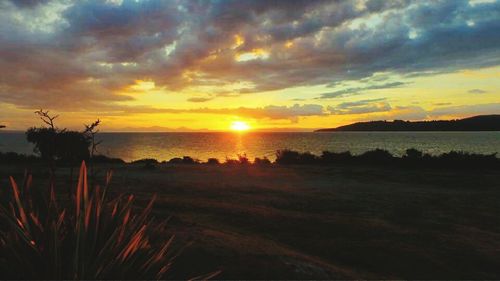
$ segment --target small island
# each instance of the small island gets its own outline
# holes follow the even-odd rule
[[[329,128],[316,130],[315,132],[353,131],[500,131],[500,115],[482,115],[468,118],[453,120],[416,121],[406,121],[402,120],[386,121],[381,121],[359,122],[335,128]]]

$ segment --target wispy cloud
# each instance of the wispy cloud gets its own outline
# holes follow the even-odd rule
[[[482,94],[487,93],[487,91],[480,89],[472,89],[468,91],[468,93],[475,94]]]
[[[188,98],[187,101],[197,103],[201,103],[213,100],[213,97],[191,97],[193,98]]]
[[[327,108],[331,114],[343,115],[350,114],[362,114],[378,112],[386,112],[392,109],[390,105],[385,98],[381,98],[377,99],[371,99],[340,103],[339,105],[335,106],[330,106]]]
[[[334,98],[345,97],[355,95],[357,95],[365,91],[381,89],[394,88],[401,87],[410,83],[406,82],[392,82],[390,83],[380,84],[364,86],[365,87],[352,87],[332,92],[326,93],[321,94],[319,98],[320,99],[329,99]]]

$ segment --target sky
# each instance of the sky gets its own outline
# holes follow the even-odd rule
[[[483,114],[500,114],[500,1],[494,0],[351,0],[347,1],[277,0],[180,0],[160,1],[120,0],[94,1],[0,0],[0,123],[15,131],[41,124],[33,112],[41,108],[61,116],[56,120],[59,126],[79,130],[99,117],[104,131],[227,131],[234,122],[243,122],[255,130],[285,131],[290,130],[309,130],[371,120],[427,120],[459,118]]]

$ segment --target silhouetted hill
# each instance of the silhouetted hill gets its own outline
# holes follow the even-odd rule
[[[453,120],[420,121],[414,121],[416,122],[399,120],[389,121],[380,121],[360,122],[335,128],[332,128],[316,130],[316,132],[343,131],[500,131],[500,115],[483,115],[463,119]]]

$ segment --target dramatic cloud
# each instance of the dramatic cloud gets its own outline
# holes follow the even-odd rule
[[[139,99],[130,90],[138,80],[148,81],[165,96],[180,93],[198,93],[183,100],[198,103],[216,99],[303,86],[333,86],[333,91],[319,95],[320,100],[355,95],[371,90],[404,87],[412,78],[431,74],[470,70],[500,65],[500,1],[440,0],[344,0],[330,1],[296,0],[279,1],[187,0],[157,1],[150,0],[96,1],[14,1],[0,0],[0,102],[26,109],[42,107],[56,110],[79,111],[98,111],[112,108],[120,113],[125,103]],[[238,113],[258,118],[264,115],[271,119],[324,114],[321,105],[294,105],[286,107],[264,106],[256,111],[240,107]],[[392,109],[386,101],[373,101],[360,105],[340,105],[332,108],[332,112],[339,114],[386,111]],[[374,78],[378,73],[396,74],[406,82]],[[339,82],[359,81],[362,86],[339,88]],[[470,93],[480,93],[478,88]]]

